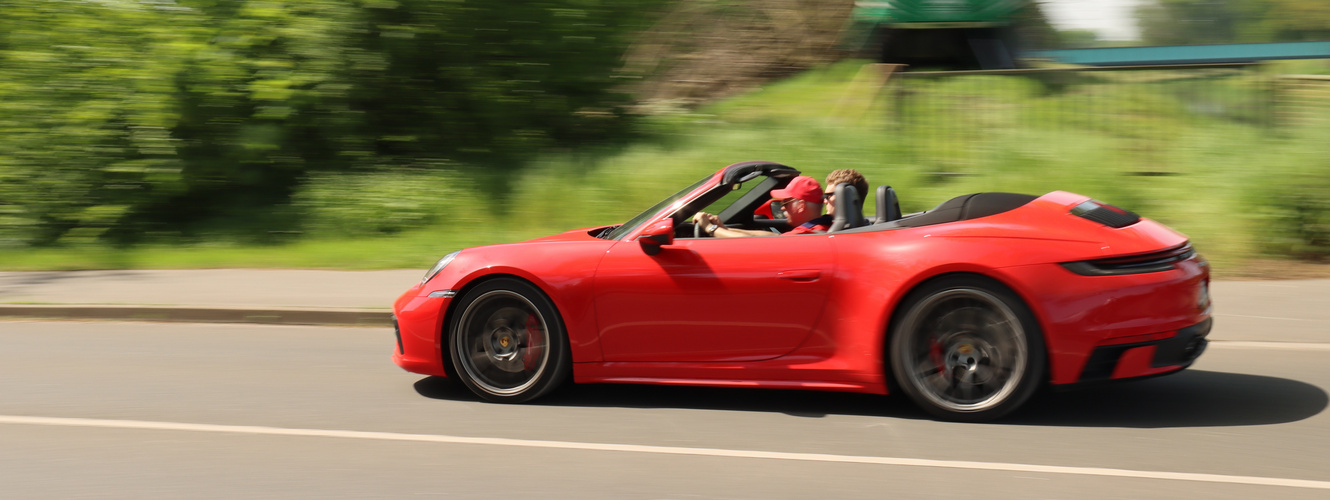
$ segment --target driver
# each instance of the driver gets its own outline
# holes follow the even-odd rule
[[[788,223],[793,229],[782,234],[803,234],[828,231],[831,217],[820,217],[823,205],[823,192],[820,185],[816,179],[808,176],[797,176],[785,188],[772,190],[770,194],[773,199],[772,208],[784,212]],[[692,220],[706,234],[716,237],[773,236],[777,234],[764,230],[750,230],[724,227],[718,216],[704,212],[698,212]]]

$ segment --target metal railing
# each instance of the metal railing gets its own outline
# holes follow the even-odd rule
[[[1320,75],[1281,75],[1275,79],[1277,113],[1276,117],[1277,123],[1283,126],[1330,126],[1330,76]]]
[[[895,72],[882,90],[892,131],[907,141],[907,150],[916,162],[934,167],[938,176],[975,174],[987,158],[1000,150],[1011,150],[1011,141],[1037,139],[1075,141],[1095,137],[1113,137],[1121,147],[1132,148],[1134,157],[1143,159],[1141,165],[1167,165],[1164,156],[1171,145],[1199,123],[1229,123],[1267,131],[1283,120],[1276,92],[1286,84],[1277,85],[1252,63],[1194,65],[1055,68],[942,72]],[[1166,167],[1127,166],[1137,175],[1171,175]],[[1323,86],[1314,92],[1330,92],[1330,86]]]

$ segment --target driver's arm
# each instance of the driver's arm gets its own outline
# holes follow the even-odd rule
[[[722,225],[715,225],[707,231],[714,237],[737,237],[760,236],[776,236],[780,234],[765,230],[753,230],[732,228],[728,228]]]
[[[775,236],[779,234],[770,231],[762,230],[752,230],[732,228],[725,227],[720,221],[718,216],[700,211],[694,218],[694,223],[700,225],[703,232],[714,237],[738,237],[761,236]]]

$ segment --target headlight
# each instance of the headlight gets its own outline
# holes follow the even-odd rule
[[[446,255],[437,261],[428,271],[423,278],[421,282],[423,284],[428,282],[446,267],[460,252],[460,251],[455,251]]]

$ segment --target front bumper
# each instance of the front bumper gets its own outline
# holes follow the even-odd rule
[[[402,341],[400,326],[395,314],[392,319],[398,354],[405,354],[405,350]]]
[[[453,299],[452,295],[440,296],[422,295],[419,284],[400,296],[394,305],[394,330],[396,338],[396,348],[392,355],[392,362],[409,372],[437,376],[447,376],[447,369],[443,355],[441,334],[446,310]]]

